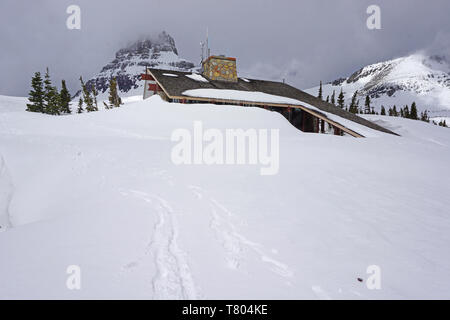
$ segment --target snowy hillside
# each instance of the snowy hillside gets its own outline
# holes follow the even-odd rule
[[[118,86],[121,96],[143,95],[143,82],[139,77],[145,71],[145,67],[148,67],[172,70],[188,71],[194,68],[194,64],[186,60],[180,58],[173,38],[165,32],[161,32],[157,37],[150,37],[147,39],[137,41],[124,48],[116,52],[115,59],[103,67],[100,73],[90,79],[87,83],[87,87],[91,88],[94,83],[99,94],[103,98],[108,94],[109,86],[109,82],[112,77],[117,77]]]
[[[394,106],[402,107],[406,104],[410,106],[415,101],[420,111],[427,109],[431,111],[430,116],[435,117],[441,116],[450,118],[450,62],[444,57],[432,56],[419,53],[412,55],[367,66],[354,73],[350,77],[337,80],[323,86],[324,97],[331,96],[334,89],[336,93],[336,98],[342,88],[346,96],[347,104],[349,104],[353,93],[358,89],[361,108],[363,107],[366,94],[371,97],[375,109],[379,111],[382,104],[387,108]],[[315,87],[305,91],[317,96],[319,87]]]
[[[364,139],[303,133],[295,129],[279,114],[261,109],[211,105],[184,105],[164,102],[156,95],[142,102],[138,97],[117,109],[65,116],[53,116],[24,112],[26,99],[0,96],[0,231],[0,298],[63,298],[222,299],[319,299],[450,298],[450,205],[448,171],[450,156],[450,130],[422,122],[391,117],[373,116],[368,117],[403,136],[399,137],[386,134]],[[280,130],[280,169],[277,175],[261,176],[256,165],[176,165],[171,162],[172,131],[180,127],[191,131],[195,120],[202,120],[205,128],[276,128]],[[67,290],[67,267],[74,264],[81,268],[81,290]],[[368,290],[366,268],[375,264],[381,269],[381,290]]]

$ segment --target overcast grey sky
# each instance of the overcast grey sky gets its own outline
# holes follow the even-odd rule
[[[48,66],[55,81],[65,78],[72,92],[78,89],[78,79],[80,75],[88,79],[96,74],[103,66],[114,58],[115,51],[142,36],[165,30],[174,37],[180,56],[197,63],[200,53],[199,42],[204,39],[207,26],[209,30],[212,53],[237,57],[239,73],[260,78],[274,79],[286,77],[290,83],[302,88],[314,87],[320,80],[329,81],[352,72],[367,64],[404,55],[422,49],[429,49],[440,54],[448,52],[450,24],[450,0],[422,0],[371,1],[361,0],[226,0],[120,0],[0,0],[0,95],[28,95],[31,77],[35,71],[42,71]],[[366,8],[374,3],[381,7],[382,30],[369,30],[366,26]],[[67,30],[66,25],[66,8],[73,3],[81,7],[81,30]]]

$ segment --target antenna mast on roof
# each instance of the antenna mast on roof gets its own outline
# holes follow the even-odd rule
[[[204,42],[200,42],[201,50],[201,64],[203,63],[204,59],[204,50],[205,44]]]
[[[206,43],[207,53],[207,57],[211,56],[210,55],[209,40],[209,33],[208,28],[207,26],[206,33]]]

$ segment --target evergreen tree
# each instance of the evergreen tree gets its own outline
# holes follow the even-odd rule
[[[369,95],[366,95],[365,103],[365,107],[364,112],[366,114],[370,114],[371,110],[371,101]]]
[[[392,115],[396,117],[398,116],[398,113],[395,104],[392,109]]]
[[[51,99],[52,87],[48,66],[46,69],[44,84],[44,106],[48,105],[48,103]]]
[[[416,120],[418,120],[418,116],[417,107],[415,102],[413,102],[411,106],[410,114],[410,118]]]
[[[335,105],[335,101],[336,103],[335,98],[335,90],[333,90],[333,92],[331,96],[331,102],[334,106]]]
[[[440,126],[444,127],[448,127],[446,123],[446,120],[440,120],[438,124]],[[434,122],[433,120],[434,124],[437,124]]]
[[[52,115],[60,115],[61,113],[62,100],[57,88],[55,87],[52,89],[54,90],[53,95],[50,111]]]
[[[98,112],[98,107],[97,100],[98,92],[95,86],[95,84],[93,84],[92,87],[93,102],[93,106],[96,112],[97,110]]]
[[[83,100],[86,105],[86,111],[89,112],[96,111],[94,104],[94,102],[91,96],[91,94],[87,88],[81,76],[80,77],[81,86],[82,88]]]
[[[404,118],[403,117],[405,116],[404,109],[405,108],[401,108],[400,111],[400,117]]]
[[[40,72],[36,72],[32,79],[31,84],[32,89],[29,93],[29,98],[30,104],[27,104],[27,109],[25,110],[32,112],[39,112],[43,113],[44,111],[44,95],[43,84]]]
[[[321,100],[323,100],[323,92],[322,85],[322,81],[320,81],[319,91],[318,94],[318,98]]]
[[[384,106],[381,106],[381,115],[386,115],[386,111]]]
[[[421,121],[430,122],[430,121],[427,110],[423,110],[425,111],[421,112],[421,117],[420,119]]]
[[[326,101],[328,104],[329,102],[329,96],[327,96]]]
[[[114,76],[110,81],[110,92],[109,97],[110,107],[120,107],[120,106],[122,103],[121,99],[118,95],[117,84],[116,78]]]
[[[339,107],[342,109],[344,108],[345,104],[345,99],[342,87],[340,93],[341,94],[339,94],[337,102]]]
[[[49,97],[50,95],[51,99],[48,103],[46,109],[46,113],[52,115],[60,115],[61,113],[61,98],[58,91],[56,87],[52,87],[50,90]]]
[[[83,113],[84,109],[83,108],[83,99],[80,97],[78,104],[77,114],[78,113]]]
[[[349,108],[349,112],[354,113],[352,114],[357,114],[358,112],[358,104],[357,97],[358,91],[355,91],[352,97],[351,102]]]
[[[60,105],[59,107],[60,102],[58,90],[53,86],[51,80],[48,67],[47,69],[46,67],[46,71],[44,83],[44,112],[48,114],[55,115],[59,115],[60,113],[59,108],[60,110]]]
[[[71,96],[66,86],[66,84],[65,80],[62,80],[61,86],[60,97],[61,104],[60,105],[60,109],[61,113],[63,113],[70,114],[71,112],[70,106]]]
[[[407,104],[404,108],[403,115],[405,118],[410,118],[410,114],[408,105]]]

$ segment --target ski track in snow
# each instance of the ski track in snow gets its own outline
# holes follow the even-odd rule
[[[6,163],[2,155],[0,155],[0,232],[5,231],[12,226],[10,214],[9,209],[13,194],[13,185],[8,170]]]
[[[293,271],[285,264],[269,256],[262,245],[248,239],[239,232],[235,224],[244,225],[243,221],[215,199],[209,196],[206,200],[210,203],[212,219],[210,223],[210,227],[214,232],[225,250],[228,267],[232,269],[239,269],[245,261],[245,257],[246,251],[251,251],[257,254],[261,261],[269,265],[269,269],[273,272],[282,277],[289,278],[293,276]],[[191,185],[189,188],[199,200],[204,200],[206,192],[200,187]]]
[[[166,200],[156,195],[134,190],[129,190],[130,194],[152,205],[156,210],[158,214],[158,220],[152,232],[152,237],[146,248],[144,256],[150,253],[153,255],[157,272],[152,281],[152,285],[154,293],[154,299],[200,299],[199,295],[186,259],[186,255],[180,248],[177,243],[178,235],[178,228],[177,221],[174,214],[174,210]],[[139,261],[133,261],[124,266],[125,270],[131,268],[137,265]],[[128,195],[128,192],[122,192],[123,195]]]

